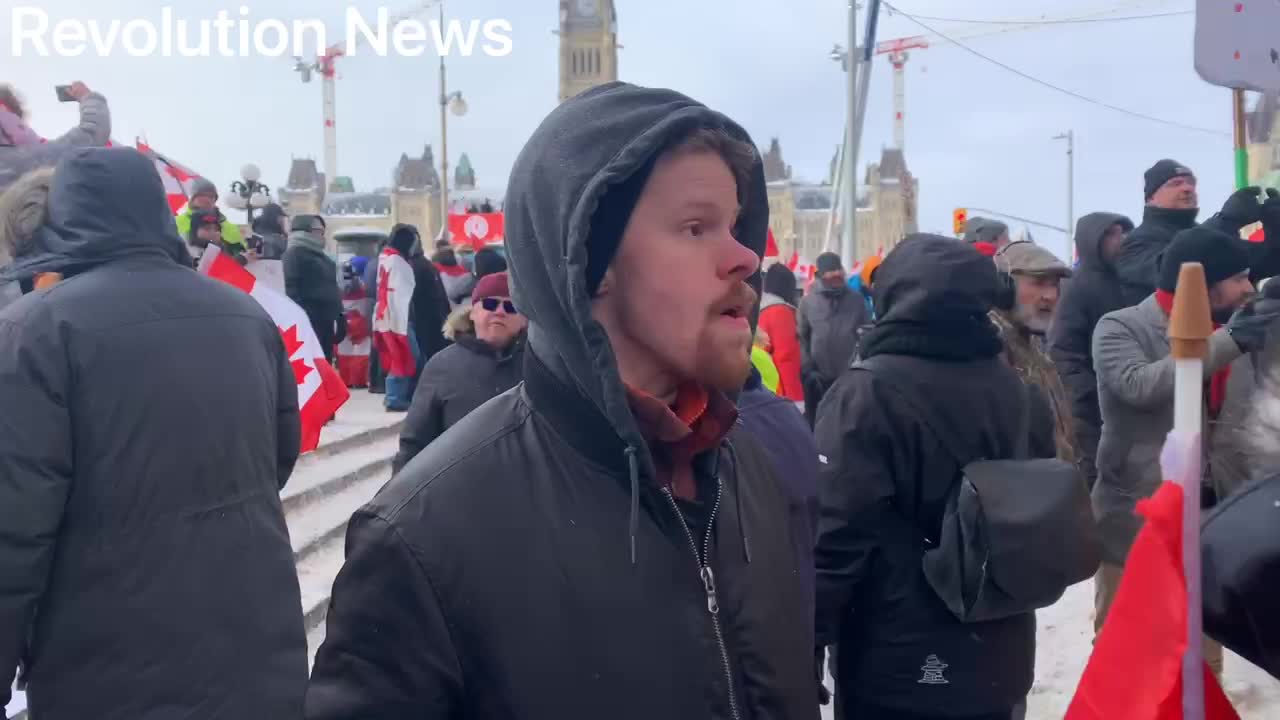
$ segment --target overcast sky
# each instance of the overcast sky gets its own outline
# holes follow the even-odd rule
[[[1043,88],[937,39],[928,50],[915,51],[907,69],[907,161],[920,183],[921,229],[949,232],[953,206],[986,207],[1059,225],[1065,223],[1065,144],[1051,137],[1071,128],[1076,136],[1076,213],[1110,209],[1138,216],[1142,205],[1142,171],[1165,155],[1190,166],[1200,175],[1205,216],[1220,206],[1232,183],[1230,91],[1203,83],[1192,68],[1193,15],[1139,21],[1051,26],[966,40],[966,44],[1030,75],[1110,104],[1222,133],[1198,133],[1130,117]],[[621,79],[678,89],[740,120],[763,148],[776,135],[797,177],[821,180],[840,140],[845,108],[844,74],[827,52],[846,35],[846,0],[618,0]],[[322,157],[321,85],[303,85],[287,58],[133,58],[119,51],[109,58],[15,58],[5,36],[0,80],[17,84],[32,111],[32,125],[45,136],[56,136],[75,120],[73,106],[56,103],[53,86],[79,79],[109,97],[117,141],[143,135],[158,149],[227,187],[245,161],[258,163],[271,186],[284,183],[291,156]],[[447,18],[510,20],[512,54],[449,59],[450,89],[462,90],[471,108],[467,117],[449,119],[451,165],[467,151],[482,186],[501,186],[524,140],[557,101],[557,0],[448,0]],[[365,191],[386,184],[401,152],[419,153],[425,142],[439,148],[437,57],[381,57],[365,55],[340,61],[337,94],[339,169]],[[913,14],[975,19],[1065,18],[1116,6],[1118,16],[1193,9],[1192,0],[897,0],[896,5]],[[54,19],[159,19],[162,2],[146,0],[91,3],[78,0],[0,0],[6,36],[14,7],[39,4]],[[881,59],[875,68],[861,149],[863,164],[893,142],[891,70]],[[255,18],[319,18],[340,35],[346,4],[295,0],[245,0]],[[175,3],[182,18],[213,17],[220,8],[238,16],[240,3]],[[902,16],[882,17],[880,40],[924,33]],[[1000,27],[927,21],[942,32],[962,39]],[[358,0],[352,4],[371,16],[380,5],[399,12],[421,0]],[[1036,239],[1065,255],[1062,235],[1036,229]]]

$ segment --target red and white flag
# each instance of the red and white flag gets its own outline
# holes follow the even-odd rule
[[[474,249],[478,250],[489,244],[500,244],[504,242],[504,217],[502,213],[451,213],[448,217],[449,230],[454,243],[468,242]]]
[[[332,366],[327,362],[321,345],[304,311],[285,295],[258,281],[255,276],[215,246],[210,246],[203,255],[199,267],[200,272],[238,288],[249,294],[264,308],[280,330],[293,370],[297,388],[302,432],[300,452],[305,453],[318,447],[322,427],[350,397],[348,389]]]
[[[378,349],[380,366],[390,375],[398,377],[413,377],[416,373],[416,364],[409,337],[409,319],[410,305],[415,287],[415,275],[407,260],[391,247],[386,247],[379,258],[378,273],[377,301],[374,313],[374,346]]]
[[[157,152],[139,138],[136,142],[136,149],[145,156],[152,160],[163,182],[168,202],[173,214],[177,215],[185,208],[188,202],[192,185],[200,176],[193,171]]]
[[[767,234],[766,249],[765,247],[764,258],[766,259],[779,257],[779,250],[773,233],[771,229],[769,229]]]

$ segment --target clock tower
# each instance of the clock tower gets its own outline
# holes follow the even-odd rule
[[[559,103],[590,88],[618,80],[617,43],[617,18],[613,0],[559,0],[559,33],[560,40],[559,77]]]

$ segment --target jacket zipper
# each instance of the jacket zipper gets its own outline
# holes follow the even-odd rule
[[[714,574],[709,562],[709,550],[715,521],[723,493],[723,481],[717,477],[717,494],[708,521],[702,552],[700,553],[695,539],[669,488],[662,489],[689,542],[690,549],[693,553],[706,594],[708,611],[711,617],[728,689],[728,700],[733,720],[741,720],[729,657],[721,625],[718,617],[719,608]]]

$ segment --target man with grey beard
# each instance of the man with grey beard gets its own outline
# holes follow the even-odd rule
[[[1048,356],[1045,341],[1059,300],[1061,281],[1071,276],[1071,270],[1050,251],[1031,242],[1021,241],[1006,245],[994,258],[998,270],[1012,278],[1013,289],[1006,308],[991,310],[992,319],[999,329],[1005,346],[1005,358],[1024,382],[1038,386],[1050,400],[1055,422],[1055,442],[1058,458],[1075,464],[1080,455],[1076,448],[1070,402],[1053,362]]]

